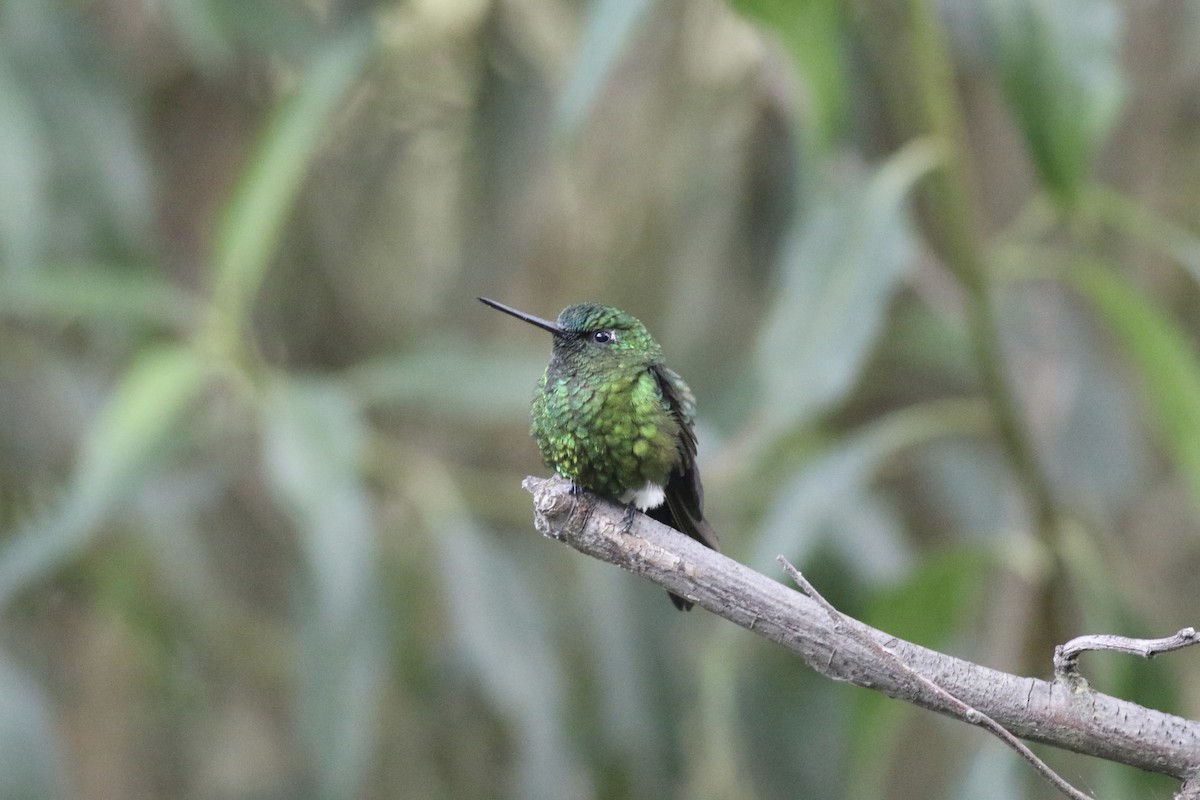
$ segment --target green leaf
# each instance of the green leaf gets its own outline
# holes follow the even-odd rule
[[[936,165],[937,150],[920,141],[904,148],[880,167],[868,182],[822,196],[792,236],[784,252],[782,281],[757,343],[757,369],[765,392],[764,403],[769,412],[765,423],[771,431],[787,430],[831,406],[851,389],[884,321],[889,302],[913,256],[913,242],[905,206],[906,195],[918,179]]]
[[[1194,501],[1200,505],[1200,369],[1194,347],[1178,325],[1123,280],[1110,271],[1094,265],[1081,265],[1072,274],[1075,285],[1091,302],[1115,333],[1141,376],[1146,399],[1150,407],[1149,422],[1157,431],[1160,441],[1190,486]]]
[[[84,444],[76,470],[75,488],[97,509],[107,507],[140,481],[161,448],[166,445],[175,425],[198,394],[208,373],[207,361],[195,350],[187,347],[168,346],[143,352],[124,376],[113,398],[101,415]]]
[[[199,305],[184,292],[143,271],[133,273],[119,265],[75,263],[43,265],[27,274],[5,280],[0,288],[0,315],[63,323],[90,321],[125,323],[138,322],[180,329],[194,318]]]
[[[971,543],[937,555],[925,561],[902,585],[876,593],[864,618],[871,625],[926,647],[936,648],[957,630],[962,621],[972,611],[984,585],[984,576],[998,561],[991,549]]]
[[[74,557],[88,542],[105,515],[148,476],[157,463],[183,413],[200,392],[208,371],[205,362],[192,348],[166,347],[143,352],[120,382],[115,393],[87,435],[63,496],[47,510],[24,525],[23,530],[0,546],[0,609],[4,608],[18,592]]]
[[[844,40],[842,29],[845,4],[839,0],[731,0],[731,4],[736,11],[759,23],[777,36],[791,56],[808,91],[807,99],[811,99],[819,141],[832,145],[848,117],[847,98],[851,97],[845,65]]]
[[[1121,8],[1111,0],[988,0],[987,7],[988,33],[1008,104],[1015,113],[1040,179],[1057,198],[1071,203],[1086,184],[1093,157],[1109,133],[1120,109],[1125,89],[1121,65]]]
[[[386,627],[380,614],[379,557],[367,490],[360,473],[368,432],[355,403],[333,382],[280,381],[272,387],[263,406],[264,452],[267,476],[281,506],[288,511],[298,530],[305,578],[298,588],[295,706],[300,738],[310,757],[319,798],[357,798],[378,741],[376,727],[387,665]]]
[[[223,214],[214,255],[216,271],[214,302],[224,336],[235,337],[247,307],[253,300],[276,249],[285,224],[333,116],[363,68],[372,49],[373,33],[368,26],[348,28],[315,55],[308,70],[298,78],[296,89],[275,111],[241,180]]]
[[[1137,200],[1105,187],[1095,186],[1086,195],[1087,211],[1127,235],[1138,238],[1155,251],[1175,261],[1187,271],[1194,281],[1200,284],[1200,236],[1167,218]]]

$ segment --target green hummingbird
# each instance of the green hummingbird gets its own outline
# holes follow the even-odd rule
[[[573,305],[562,310],[555,321],[542,319],[481,296],[480,302],[552,333],[554,353],[535,391],[531,410],[532,432],[546,464],[582,488],[637,509],[717,551],[717,534],[703,516],[703,490],[696,462],[697,444],[694,427],[695,402],[693,393],[681,377],[663,363],[662,349],[638,319],[615,308],[593,303]],[[672,593],[671,600],[679,610],[689,610],[694,604]]]

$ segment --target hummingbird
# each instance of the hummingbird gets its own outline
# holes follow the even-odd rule
[[[479,297],[484,304],[550,332],[553,338],[553,355],[536,388],[531,409],[532,433],[546,465],[579,487],[624,504],[631,516],[634,508],[718,551],[717,534],[703,516],[703,488],[696,462],[695,397],[684,380],[664,364],[661,348],[638,319],[616,308],[590,302],[567,307],[551,322],[490,299]],[[670,592],[670,599],[679,610],[691,610],[693,603]]]

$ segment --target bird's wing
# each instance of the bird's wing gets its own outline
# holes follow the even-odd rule
[[[703,489],[696,462],[697,444],[694,428],[694,400],[690,391],[680,376],[665,366],[657,365],[651,368],[670,411],[676,416],[680,426],[680,463],[670,474],[665,490],[666,506],[674,520],[661,519],[659,515],[650,514],[714,550],[719,550],[716,533],[703,516]]]

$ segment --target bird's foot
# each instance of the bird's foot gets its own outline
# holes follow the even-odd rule
[[[618,526],[618,530],[621,534],[626,535],[630,534],[637,514],[639,513],[637,509],[634,505],[630,504],[625,506],[622,517]]]
[[[578,483],[566,478],[562,478],[570,483],[568,492],[572,499],[573,510],[571,511],[569,525],[574,526],[580,530],[586,528],[596,507],[594,496],[588,493]],[[564,536],[550,536],[563,541]]]

